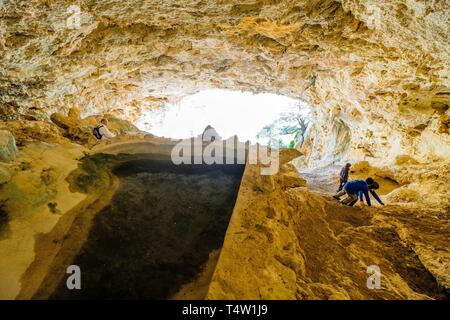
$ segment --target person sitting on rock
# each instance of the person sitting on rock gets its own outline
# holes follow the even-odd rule
[[[352,164],[348,163],[341,169],[340,174],[340,182],[339,187],[337,191],[338,192],[340,192],[343,188],[343,187],[348,181],[349,176],[349,172],[351,165]]]
[[[210,125],[208,125],[203,132],[201,137],[203,142],[210,142],[218,140],[222,140],[217,131]]]
[[[365,180],[353,180],[348,182],[344,185],[342,190],[335,195],[333,197],[341,202],[342,204],[352,206],[357,202],[359,196],[360,200],[363,201],[363,195],[364,195],[368,206],[371,206],[371,202],[369,194],[369,191],[375,199],[382,205],[385,205],[374,190],[378,189],[379,187],[378,183],[371,178]],[[339,198],[346,194],[348,196],[342,200]]]
[[[101,120],[101,124],[93,129],[93,133],[95,137],[99,140],[101,140],[104,138],[103,137],[107,139],[111,139],[116,137],[116,135],[109,130],[107,126],[108,125],[108,121],[105,117]]]

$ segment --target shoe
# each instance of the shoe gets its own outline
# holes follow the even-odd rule
[[[336,199],[336,200],[340,200],[340,197],[335,195],[332,197]]]

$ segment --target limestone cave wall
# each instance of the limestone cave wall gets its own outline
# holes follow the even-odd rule
[[[367,159],[389,164],[398,156],[407,154],[421,161],[445,159],[449,157],[449,44],[448,29],[449,3],[445,0],[398,0],[392,1],[364,0],[248,0],[242,1],[220,0],[170,0],[166,1],[146,0],[81,0],[77,2],[62,0],[8,0],[0,2],[0,120],[46,120],[54,112],[67,112],[73,105],[79,108],[83,117],[104,111],[132,121],[146,110],[206,88],[223,88],[261,92],[273,92],[307,100],[314,108],[313,122],[305,149],[309,151],[309,162],[351,159]],[[344,141],[349,143],[336,154],[336,144]],[[338,136],[343,133],[339,128],[348,127],[348,136]]]

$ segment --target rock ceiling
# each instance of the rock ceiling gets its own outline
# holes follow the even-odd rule
[[[0,120],[47,119],[51,113],[77,106],[85,116],[100,112],[109,112],[133,121],[146,110],[206,88],[222,88],[260,92],[273,92],[307,100],[315,110],[307,148],[311,150],[311,160],[350,158],[371,158],[389,162],[399,155],[407,154],[424,161],[446,158],[450,155],[449,122],[449,3],[445,0],[397,0],[388,2],[353,0],[264,0],[242,1],[216,0],[132,0],[85,0],[75,1],[53,0],[1,0],[0,8]],[[339,148],[348,143],[350,148]]]

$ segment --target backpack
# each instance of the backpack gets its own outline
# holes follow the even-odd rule
[[[103,139],[102,138],[102,135],[99,130],[100,130],[101,127],[103,127],[103,125],[102,125],[95,127],[93,130],[93,135],[99,140]]]

